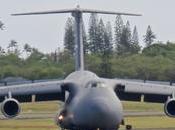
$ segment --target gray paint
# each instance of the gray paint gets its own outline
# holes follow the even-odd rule
[[[60,83],[61,85],[60,81],[53,81],[49,82],[37,83],[29,84],[15,85],[11,86],[3,87],[0,88],[0,96],[5,96],[9,93],[7,92],[11,92],[12,94],[12,96],[19,95],[25,95],[36,94],[40,93],[41,94],[47,92],[53,93],[54,92],[59,92],[57,93],[61,92]]]
[[[87,71],[76,71],[69,75],[65,80],[65,85],[63,86],[65,90],[69,92],[69,97],[65,104],[65,109],[64,107],[63,111],[67,109],[68,115],[74,115],[72,119],[66,120],[65,118],[65,122],[61,124],[61,127],[68,129],[71,129],[69,125],[66,124],[72,124],[72,126],[77,127],[81,129],[94,129],[98,128],[107,129],[116,129],[116,127],[120,124],[123,119],[123,109],[120,101],[116,95],[113,89],[113,87],[110,87],[110,82],[106,83],[95,74],[91,72]],[[99,84],[95,87],[93,87],[94,82],[95,83]]]
[[[72,12],[72,15],[75,19],[75,32],[76,30],[75,35],[75,41],[76,45],[75,43],[76,49],[75,47],[76,51],[76,55],[75,60],[76,61],[75,68],[76,66],[75,70],[84,70],[84,57],[83,48],[83,44],[82,29],[83,25],[82,24],[82,13],[79,11],[75,12]]]

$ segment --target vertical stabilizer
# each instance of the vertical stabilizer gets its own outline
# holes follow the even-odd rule
[[[83,43],[83,39],[82,32],[83,28],[82,30],[83,25],[82,18],[82,13],[79,11],[75,12],[73,12],[72,15],[75,19],[75,50],[76,48],[75,52],[76,50],[75,57],[75,69],[76,71],[83,70],[84,70],[84,58]]]

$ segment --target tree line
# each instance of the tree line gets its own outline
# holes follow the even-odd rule
[[[111,66],[111,60],[109,59],[112,59],[113,55],[121,56],[125,55],[132,55],[141,53],[141,46],[139,43],[139,37],[137,29],[137,28],[138,27],[134,26],[133,32],[130,26],[130,22],[128,20],[125,25],[124,22],[121,16],[119,15],[116,16],[114,27],[112,27],[111,23],[108,21],[105,25],[102,18],[99,18],[97,14],[91,14],[90,16],[88,29],[87,34],[83,23],[83,37],[84,51],[85,55],[94,55],[98,56],[102,60],[100,68],[102,68],[101,72],[101,76],[105,76],[109,77],[111,74],[112,69]],[[75,47],[74,26],[74,21],[72,18],[68,18],[66,24],[64,40],[64,44],[65,50],[66,50],[73,56],[75,53]],[[150,46],[154,41],[156,37],[152,30],[150,25],[149,25],[143,40],[146,44],[146,47]]]
[[[109,21],[105,24],[102,19],[103,18],[98,18],[98,14],[91,14],[89,21],[88,31],[87,35],[83,23],[83,39],[84,49],[85,53],[90,54],[102,54],[106,52],[111,53],[113,52],[119,55],[128,54],[138,54],[141,50],[141,46],[139,43],[139,37],[136,25],[132,31],[130,26],[130,22],[128,20],[125,25],[122,18],[119,14],[116,16],[114,28]],[[74,22],[73,18],[68,18],[66,24],[64,40],[64,45],[66,50],[67,50],[73,55],[75,51]],[[152,30],[150,25],[149,25],[143,40],[146,44],[146,47],[150,46],[154,41],[157,38]]]
[[[103,77],[109,77],[128,78],[148,80],[153,80],[174,81],[175,77],[175,58],[175,44],[170,42],[164,43],[158,42],[154,42],[156,37],[150,26],[148,26],[146,33],[143,38],[143,39],[146,44],[144,48],[140,46],[137,28],[136,25],[131,33],[130,25],[128,20],[125,25],[121,17],[122,16],[117,16],[115,22],[114,28],[113,30],[110,22],[107,22],[106,25],[100,17],[100,20],[96,14],[92,14],[89,21],[88,34],[86,34],[85,27],[83,27],[83,39],[85,58],[85,68],[94,72]],[[23,49],[19,49],[18,41],[14,40],[11,40],[7,48],[0,47],[0,79],[11,76],[22,77],[33,80],[38,79],[59,78],[63,78],[69,74],[70,72],[74,71],[74,54],[75,50],[74,31],[74,22],[72,18],[68,18],[65,28],[64,43],[64,51],[56,51],[49,54],[45,54],[41,52],[36,48],[31,47],[28,43],[24,45]],[[27,58],[21,58],[21,53],[25,54]]]

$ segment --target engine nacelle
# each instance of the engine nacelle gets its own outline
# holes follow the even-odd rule
[[[4,116],[8,118],[13,118],[19,115],[19,114],[21,110],[20,104],[19,103],[16,99],[10,98],[8,99],[6,99],[2,102],[1,107],[1,111]]]
[[[173,98],[171,99],[170,99],[165,103],[164,110],[167,116],[175,118],[175,99]]]

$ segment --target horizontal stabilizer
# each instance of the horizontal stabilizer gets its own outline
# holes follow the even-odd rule
[[[63,9],[65,10],[60,10],[50,11],[36,12],[20,13],[18,14],[12,14],[13,16],[24,15],[34,15],[47,14],[53,14],[64,13],[68,13],[73,12],[76,10],[74,9]]]
[[[51,14],[66,13],[72,13],[76,12],[85,13],[93,13],[106,14],[117,15],[121,15],[136,16],[143,16],[140,14],[124,13],[120,12],[108,11],[99,10],[87,9],[82,9],[78,7],[79,8],[71,9],[66,9],[60,10],[50,11],[36,12],[22,13],[16,14],[12,14],[13,16],[22,15],[34,15],[47,14]]]
[[[110,11],[96,10],[84,9],[82,9],[82,12],[87,13],[93,13],[106,14],[118,15],[122,15],[135,16],[143,16],[141,14],[137,14],[127,13],[120,12]]]

